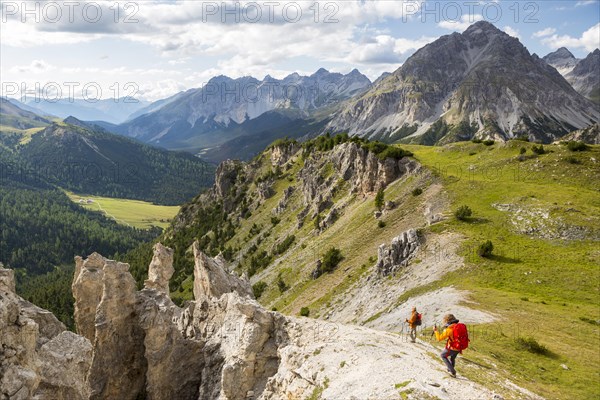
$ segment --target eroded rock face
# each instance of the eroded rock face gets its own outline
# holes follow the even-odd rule
[[[307,209],[304,213],[299,215],[297,219],[303,218],[312,211],[314,216],[331,206],[332,200],[340,189],[340,183],[347,182],[350,186],[350,192],[365,196],[369,195],[387,186],[404,175],[417,171],[420,167],[419,163],[407,157],[398,160],[391,158],[381,160],[373,153],[352,142],[348,142],[336,146],[332,151],[315,155],[305,161],[305,165],[299,173],[304,204]],[[338,214],[342,211],[337,209]]]
[[[242,296],[254,298],[253,292],[249,281],[240,279],[237,275],[228,272],[225,268],[225,260],[219,257],[215,258],[211,258],[207,256],[200,250],[198,242],[194,242],[193,246],[195,266],[194,271],[194,285],[193,290],[195,299],[199,299],[207,297],[213,297],[218,298],[225,293],[236,292]]]
[[[382,276],[388,276],[395,273],[401,268],[407,266],[410,259],[419,246],[419,239],[415,229],[410,229],[392,240],[390,245],[383,244],[379,246],[378,251],[377,272]]]
[[[201,399],[242,399],[258,397],[263,390],[269,377],[275,374],[279,365],[278,346],[283,342],[278,339],[275,326],[279,323],[278,318],[284,318],[278,314],[266,311],[261,305],[234,291],[217,298],[196,299],[196,306],[194,314],[194,323],[197,327],[200,336],[207,341],[204,350],[205,366],[202,373],[203,379],[199,394]]]
[[[424,356],[425,352],[413,346],[408,347],[394,336],[360,327],[340,326],[306,318],[300,320],[266,310],[249,295],[247,281],[227,272],[222,258],[207,258],[195,244],[194,248],[200,274],[195,275],[196,298],[181,308],[174,304],[161,288],[146,288],[138,292],[127,265],[95,256],[89,266],[102,259],[102,295],[95,312],[94,347],[86,337],[64,331],[39,346],[40,331],[36,322],[21,312],[19,300],[15,294],[12,272],[0,268],[0,328],[2,343],[0,355],[0,395],[2,399],[69,400],[75,399],[226,400],[269,400],[310,398],[319,389],[325,398],[391,398],[398,393],[389,383],[400,375],[404,381],[427,373],[442,380],[444,373]],[[449,392],[418,393],[422,397],[440,396],[461,397],[467,391],[469,398],[493,398],[469,381],[462,387],[448,387]],[[79,288],[94,287],[85,283],[85,276],[95,280],[96,275],[87,273],[83,260],[78,259]],[[153,263],[157,276],[167,276],[169,263]],[[400,240],[409,244],[414,243],[412,234],[406,233]],[[378,374],[367,381],[360,380],[376,369]],[[402,360],[395,359],[404,351],[414,352]],[[429,388],[426,384],[419,382],[418,388]],[[87,296],[84,289],[78,295]]]
[[[103,268],[103,287],[101,300],[96,310],[95,319],[95,335],[92,365],[88,379],[91,390],[90,399],[135,399],[144,390],[147,365],[144,356],[144,333],[139,324],[139,317],[136,307],[136,283],[129,271],[129,264],[107,260]]]
[[[137,311],[140,317],[139,323],[144,332],[144,356],[147,362],[146,381],[145,393],[148,399],[155,400],[188,399],[196,399],[202,378],[201,372],[204,365],[204,358],[202,352],[205,343],[197,337],[190,317],[193,313],[194,302],[183,309],[176,306],[170,299],[167,294],[154,290],[145,289],[138,293]]]
[[[284,165],[288,161],[297,153],[301,146],[297,143],[293,142],[288,143],[272,147],[271,150],[271,161],[273,166],[280,166]]]
[[[85,378],[91,363],[91,344],[87,339],[66,331],[64,326],[49,312],[33,305],[15,294],[15,284],[13,270],[4,269],[0,263],[0,399],[34,399],[88,399],[88,393]]]
[[[155,289],[160,292],[167,294],[169,294],[169,281],[174,272],[173,263],[173,250],[164,246],[158,242],[153,248],[153,258],[150,264],[148,272],[148,278],[144,283],[145,288],[151,289]]]
[[[72,284],[72,290],[75,301],[75,305],[74,318],[78,333],[85,337],[93,343],[95,336],[95,323],[96,309],[101,300],[103,287],[103,270],[106,259],[97,253],[92,253],[85,261],[80,257],[75,257],[75,269],[74,280]]]

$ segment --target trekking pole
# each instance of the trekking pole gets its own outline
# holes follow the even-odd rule
[[[434,330],[432,330],[431,335],[431,337],[433,337],[435,333],[435,331],[436,329],[437,331],[437,325],[438,324],[434,325],[435,329],[435,330]]]

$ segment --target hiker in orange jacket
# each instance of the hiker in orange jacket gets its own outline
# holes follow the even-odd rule
[[[411,342],[414,343],[416,342],[416,338],[417,334],[416,330],[418,325],[418,321],[420,321],[419,315],[417,311],[416,307],[413,307],[410,319],[406,319],[406,321],[409,325]]]
[[[434,331],[437,341],[447,340],[445,348],[440,355],[445,364],[450,374],[454,377],[456,377],[455,360],[461,350],[453,347],[454,338],[453,331],[454,326],[459,322],[454,316],[453,314],[448,314],[444,316],[443,321],[445,329],[441,334],[437,331],[437,326],[434,326]]]

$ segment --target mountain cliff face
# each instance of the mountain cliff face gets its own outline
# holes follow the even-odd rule
[[[190,147],[210,147],[241,135],[246,128],[243,124],[275,109],[286,115],[307,118],[313,113],[349,98],[365,90],[370,84],[369,79],[356,70],[344,75],[321,69],[309,77],[294,73],[280,80],[267,76],[261,81],[251,77],[233,79],[223,76],[213,78],[202,88],[185,92],[159,109],[141,116],[119,127],[120,133],[151,143],[171,148],[186,144]],[[263,130],[269,127],[263,125]]]
[[[550,141],[578,128],[582,128],[600,120],[600,113],[592,103],[578,94],[558,72],[536,56],[532,56],[520,42],[486,22],[478,22],[467,29],[464,33],[445,36],[417,51],[403,66],[362,95],[350,100],[326,127],[334,131],[346,131],[363,136],[397,140],[405,138],[426,144],[469,139],[473,137],[504,139],[527,134],[533,140]]]
[[[600,49],[597,49],[591,53],[584,59],[578,62],[576,66],[565,77],[573,86],[577,91],[596,103],[600,104]]]

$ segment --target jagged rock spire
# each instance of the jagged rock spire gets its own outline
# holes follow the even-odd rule
[[[160,243],[156,243],[153,248],[153,258],[149,266],[148,274],[148,278],[144,283],[145,288],[150,289],[155,289],[168,295],[169,293],[169,281],[174,272],[173,263],[173,249],[164,246]]]
[[[194,241],[193,247],[195,264],[194,273],[194,286],[193,290],[195,299],[198,300],[204,297],[214,297],[218,298],[227,293],[235,292],[242,296],[254,298],[251,286],[249,281],[242,279],[233,273],[229,273],[225,268],[225,261],[222,257],[210,258],[200,250],[199,243]]]

